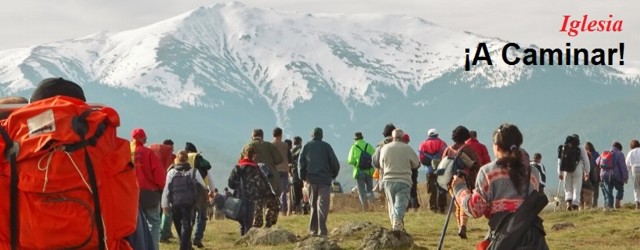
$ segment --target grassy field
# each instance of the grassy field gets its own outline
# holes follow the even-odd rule
[[[547,241],[551,249],[640,249],[640,211],[629,209],[621,209],[616,211],[604,212],[597,210],[574,212],[544,212],[542,216],[547,234]],[[406,231],[413,236],[417,245],[429,249],[436,249],[445,219],[445,215],[437,215],[425,210],[407,213],[405,220]],[[258,247],[240,247],[233,244],[240,237],[238,223],[230,220],[215,220],[208,223],[204,241],[205,249],[291,249],[295,248],[295,244]],[[444,243],[444,249],[475,249],[475,244],[485,236],[487,228],[487,220],[483,218],[470,220],[468,228],[469,239],[463,240],[457,236],[457,227],[455,221],[452,217]],[[365,213],[331,213],[328,222],[329,231],[350,221],[368,221],[389,228],[387,212],[380,211]],[[277,227],[284,228],[301,237],[307,236],[308,216],[302,215],[280,217]],[[344,249],[357,249],[361,242],[361,237],[338,239],[338,245]],[[552,225],[566,222],[575,224],[575,228],[570,228],[562,230],[552,230]],[[161,245],[161,250],[178,249],[177,240],[173,243]]]

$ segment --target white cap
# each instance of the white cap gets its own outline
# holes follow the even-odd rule
[[[429,135],[427,136],[436,136],[438,135],[438,131],[434,128],[430,128],[432,129],[429,129],[427,134]]]

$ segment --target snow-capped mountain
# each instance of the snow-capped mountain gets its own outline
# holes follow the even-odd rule
[[[99,33],[80,38],[30,47],[0,51],[0,82],[2,95],[28,95],[41,79],[57,75],[83,84],[89,100],[115,106],[123,117],[123,136],[134,127],[146,127],[153,141],[172,138],[181,145],[184,140],[193,141],[219,164],[228,166],[235,160],[242,144],[248,140],[252,128],[262,127],[268,139],[273,126],[282,126],[288,136],[299,135],[306,139],[314,126],[325,128],[325,139],[333,144],[340,158],[345,158],[354,131],[363,131],[368,142],[378,142],[383,125],[392,121],[410,133],[415,147],[431,126],[440,129],[442,138],[449,140],[451,130],[460,123],[479,132],[481,141],[490,144],[491,131],[503,121],[518,124],[524,132],[527,149],[543,152],[550,165],[556,147],[568,133],[582,133],[585,140],[593,140],[600,149],[616,140],[626,143],[633,135],[640,119],[629,115],[638,106],[640,76],[625,74],[611,67],[593,66],[509,66],[496,59],[493,66],[474,66],[471,71],[464,71],[464,48],[476,48],[479,42],[487,43],[492,54],[498,57],[506,41],[448,29],[421,19],[407,16],[362,14],[353,15],[292,13],[248,7],[235,1],[196,9],[170,19],[137,29],[114,33]],[[351,169],[345,168],[340,176],[347,178]]]

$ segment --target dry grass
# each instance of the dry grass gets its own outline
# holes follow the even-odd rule
[[[640,249],[640,211],[629,209],[623,209],[606,213],[596,210],[577,212],[546,212],[542,214],[547,234],[547,241],[552,249]],[[437,215],[424,210],[419,211],[407,213],[405,220],[406,231],[412,235],[417,245],[429,249],[436,249],[445,219],[444,215]],[[234,241],[239,238],[239,230],[238,223],[230,220],[222,220],[218,221],[210,221],[206,231],[204,243],[207,249],[295,249],[295,244],[266,247],[239,247],[234,245]],[[487,219],[480,219],[470,220],[468,228],[469,239],[463,240],[457,236],[457,226],[452,217],[444,243],[445,249],[474,249],[476,243],[485,236],[487,227]],[[330,230],[351,221],[368,221],[389,228],[389,223],[387,213],[382,211],[365,213],[331,213],[329,217],[328,226]],[[308,216],[298,215],[281,217],[276,227],[284,228],[301,237],[307,235]],[[338,244],[345,249],[357,249],[363,237],[350,237],[348,238],[338,239]],[[575,224],[575,228],[555,231],[551,229],[554,224],[568,222]],[[177,249],[177,243],[171,244],[162,244],[161,249]]]

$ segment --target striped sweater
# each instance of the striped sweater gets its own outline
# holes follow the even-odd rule
[[[457,185],[453,187],[457,203],[462,205],[461,206],[467,215],[477,218],[483,215],[488,218],[492,215],[496,213],[505,211],[512,212],[516,211],[524,201],[524,194],[518,194],[512,182],[506,169],[498,168],[495,161],[482,167],[479,171],[476,181],[476,187],[472,193],[464,184]],[[538,190],[540,181],[538,180],[539,174],[537,169],[531,167],[530,190]]]

